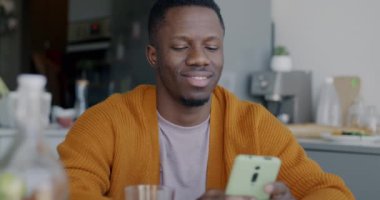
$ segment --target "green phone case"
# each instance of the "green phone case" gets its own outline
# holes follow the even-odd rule
[[[226,190],[226,195],[249,196],[253,196],[260,200],[269,200],[269,195],[264,192],[264,186],[267,184],[275,181],[277,177],[281,163],[281,160],[276,157],[265,156],[247,155],[238,155],[235,159]]]

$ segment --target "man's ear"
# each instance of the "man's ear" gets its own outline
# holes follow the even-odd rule
[[[146,56],[149,63],[152,67],[152,68],[156,69],[157,67],[157,51],[156,47],[152,46],[153,45],[148,45],[146,49]]]

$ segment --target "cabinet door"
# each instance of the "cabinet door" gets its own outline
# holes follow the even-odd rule
[[[378,198],[378,183],[380,179],[380,173],[377,172],[380,168],[380,155],[372,154],[361,154],[338,152],[330,152],[307,150],[307,154],[313,159],[318,162],[325,171],[336,174],[343,178],[346,184],[351,190],[354,194],[357,199],[374,199]]]
[[[66,46],[67,36],[68,14],[68,0],[29,0],[25,1],[26,15],[25,20],[28,25],[25,32],[27,32],[26,36],[30,40],[31,50],[33,51],[44,50],[46,47],[48,41],[51,49],[56,50],[63,51]]]

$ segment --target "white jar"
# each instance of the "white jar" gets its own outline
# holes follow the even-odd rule
[[[292,60],[290,56],[288,55],[276,55],[272,57],[271,62],[271,69],[274,71],[280,72],[284,72],[291,71],[292,69]]]

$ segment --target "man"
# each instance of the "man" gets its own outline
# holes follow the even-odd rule
[[[149,20],[149,33],[150,41],[146,52],[148,61],[155,70],[157,82],[156,87],[143,85],[126,94],[115,94],[103,102],[91,108],[80,117],[64,141],[59,147],[59,152],[70,181],[71,199],[123,199],[123,188],[128,185],[147,184],[162,184],[176,189],[176,200],[210,199],[239,199],[244,197],[225,197],[224,191],[231,169],[233,160],[237,154],[249,154],[277,156],[283,161],[277,182],[266,186],[265,191],[271,195],[271,199],[355,199],[339,177],[323,172],[317,164],[308,158],[302,148],[287,129],[261,106],[253,103],[241,101],[235,96],[217,85],[223,66],[223,49],[224,25],[218,6],[211,0],[158,0],[152,8]]]

